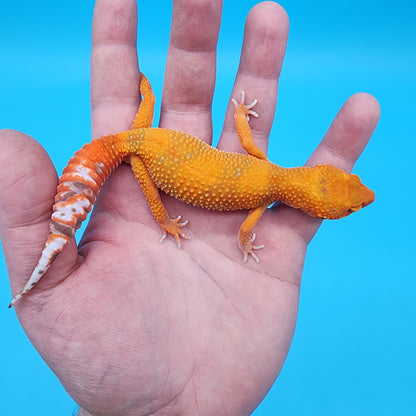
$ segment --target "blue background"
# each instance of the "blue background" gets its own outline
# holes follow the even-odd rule
[[[357,214],[340,221],[325,223],[310,247],[305,265],[297,330],[285,366],[273,388],[254,415],[416,415],[416,275],[414,271],[415,189],[414,159],[416,136],[416,7],[413,1],[352,0],[339,2],[282,0],[289,15],[291,27],[286,58],[281,78],[279,99],[269,157],[285,167],[302,164],[320,140],[341,105],[353,92],[364,91],[374,94],[381,104],[381,120],[370,144],[354,169],[377,194],[376,203]],[[68,2],[22,0],[3,4],[0,19],[0,126],[21,130],[35,137],[48,151],[60,172],[74,151],[90,139],[89,98],[89,69],[90,35],[93,1],[75,0]],[[13,312],[6,309],[11,296],[4,260],[0,257],[0,319],[2,336],[0,346],[0,414],[5,415],[71,415],[76,406],[26,338]],[[245,16],[256,1],[225,1],[223,20],[219,43],[218,80],[214,104],[215,134],[219,134],[237,66]],[[139,5],[139,50],[141,66],[153,82],[159,105],[168,42],[171,5],[167,0],[157,3],[142,1]]]

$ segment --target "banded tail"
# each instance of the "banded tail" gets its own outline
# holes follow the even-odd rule
[[[49,234],[40,258],[28,281],[22,290],[14,297],[9,305],[9,309],[22,297],[31,290],[47,271],[57,256],[74,235],[76,231],[81,225],[95,202],[102,185],[114,169],[120,164],[124,157],[130,153],[128,144],[134,136],[128,132],[102,137],[85,145],[77,151],[64,169],[59,181],[51,218]]]

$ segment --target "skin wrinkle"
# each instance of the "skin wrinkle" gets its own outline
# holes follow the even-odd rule
[[[137,52],[136,45],[136,43],[132,41],[127,41],[109,38],[105,39],[93,42],[93,47],[95,50],[95,52],[101,52],[101,49],[105,49],[107,47],[113,47],[117,48],[117,50],[120,48],[133,49],[135,53]]]
[[[280,220],[286,225],[289,231],[293,232],[300,237],[303,241],[305,245],[305,251],[311,240],[311,238],[307,238],[302,232],[299,228],[298,223],[294,221],[289,221],[290,216],[280,216],[279,219]],[[295,212],[297,218],[298,215],[304,217],[307,215],[301,212]],[[314,218],[313,220],[318,223],[322,223],[321,219]],[[287,207],[282,204],[280,207],[284,210],[287,210]]]
[[[296,293],[299,294],[300,292],[300,281],[296,281],[295,279],[291,280],[286,278],[284,278],[276,274],[270,273],[269,273],[267,277],[271,279],[272,279],[272,281],[278,282],[286,286],[296,289]]]
[[[194,385],[194,380],[193,382],[196,372],[197,371],[193,371],[188,378],[182,389],[179,390],[174,396],[164,407],[157,411],[157,415],[158,414],[170,416],[173,413],[165,413],[165,410],[169,410],[170,407],[174,409],[177,405],[177,404],[189,385],[195,386]],[[196,416],[200,414],[198,407],[197,399],[197,395],[195,394],[193,395],[194,399],[194,409],[195,407],[197,413],[194,415]],[[193,391],[197,390],[193,386],[192,391]]]
[[[210,108],[212,104],[212,92],[215,87],[215,77],[208,76],[213,72],[212,59],[215,63],[215,51],[205,52],[189,52],[173,46],[169,48],[168,57],[168,61],[180,56],[186,71],[174,74],[174,77],[165,79],[164,84],[164,93],[162,99],[162,105],[163,109],[181,104],[190,107],[193,105],[203,104],[205,108]],[[182,92],[173,94],[171,91],[172,87],[175,83],[180,83]],[[198,81],[201,77],[207,81],[202,86]]]
[[[194,235],[190,238],[197,241],[202,241],[203,243],[207,245],[215,252],[222,255],[226,256],[228,260],[236,265],[238,265],[239,264],[237,260],[229,255],[227,252],[222,252],[220,248],[214,243],[212,243],[209,241],[204,241],[202,233],[199,233],[197,229],[196,230],[192,230],[192,235]],[[194,262],[205,274],[209,275],[208,271],[204,268],[204,266],[196,259],[197,258],[190,253],[189,254],[191,258]],[[222,292],[223,292],[223,289],[219,286],[218,286]],[[212,280],[215,284],[215,280],[209,279]]]
[[[96,112],[102,109],[109,113],[124,110],[122,111],[128,110],[134,114],[140,101],[139,97],[131,90],[132,94],[121,93],[115,94],[109,90],[107,93],[101,93],[99,98],[91,97],[91,107],[92,111]],[[117,102],[115,109],[115,98]],[[115,133],[118,129],[113,129]],[[126,126],[126,131],[128,128]]]
[[[225,298],[230,300],[234,310],[237,312],[242,320],[245,321],[245,318],[224,289],[219,283],[216,279],[213,279],[214,274],[211,275],[204,267],[195,257],[191,256],[195,263],[203,272],[210,280],[214,285],[218,287]],[[297,293],[301,292],[300,291],[300,283],[286,279],[277,275],[270,274],[266,277],[272,279],[283,284],[296,289]],[[259,278],[264,278],[263,274],[256,269],[256,268],[251,266],[251,264],[247,264],[247,267],[251,269],[253,273],[257,274]],[[227,256],[231,262],[235,263],[236,266],[238,266],[238,262],[234,259]],[[216,251],[220,250],[215,246],[210,244],[210,247]]]
[[[34,204],[24,209],[19,213],[22,218],[22,222],[14,222],[13,225],[6,224],[4,227],[6,230],[7,228],[14,229],[12,228],[22,229],[30,225],[36,225],[45,223],[49,223],[52,210],[51,209],[52,203],[53,205],[53,200],[47,202],[43,201],[39,201],[39,203]],[[45,209],[42,209],[42,213],[38,214],[36,220],[27,222],[28,215],[24,213],[31,212],[32,210],[36,211],[41,206],[45,205]]]
[[[111,62],[116,59],[119,65],[119,70],[115,72],[111,71],[107,71],[101,72],[107,76],[103,78],[100,81],[102,85],[108,85],[108,78],[113,77],[118,80],[124,81],[117,87],[107,88],[107,90],[116,92],[120,90],[129,92],[130,91],[138,92],[138,84],[132,89],[130,84],[132,80],[138,79],[138,72],[137,68],[132,69],[129,64],[133,61],[137,63],[137,57],[136,52],[133,46],[125,46],[123,49],[121,45],[116,46],[114,45],[103,45],[93,51],[91,58],[92,65],[102,65],[107,68]],[[103,91],[99,90],[96,95],[100,96]],[[94,72],[92,69],[91,73],[93,76]]]
[[[164,414],[165,410],[171,407],[175,408],[175,402],[177,402],[184,392],[189,384],[192,383],[196,373],[195,366],[195,360],[193,357],[192,359],[193,366],[192,364],[193,369],[190,374],[187,378],[182,388],[165,404],[158,411],[157,409],[157,414]],[[166,306],[168,305],[167,299],[166,292],[163,288],[163,285],[160,284],[161,279],[157,275],[155,265],[153,261],[150,262],[151,266],[159,286],[164,298],[165,308],[166,310],[170,309]],[[165,391],[171,374],[170,370],[168,370],[165,377],[163,390]],[[171,327],[169,322],[167,339],[171,340],[170,333]],[[182,290],[183,297],[186,304],[187,297]],[[187,316],[188,328],[189,326],[189,319],[188,310],[186,310]],[[199,268],[201,268],[199,264],[195,263]],[[194,354],[192,350],[192,358]],[[207,275],[203,269],[205,275]]]
[[[188,106],[187,104],[183,104],[183,105],[179,103],[178,104],[174,103],[176,104],[170,108],[166,106],[164,109],[165,112],[175,115],[181,115],[185,114],[191,116],[200,116],[211,115],[211,107],[202,105],[201,104],[198,108],[198,104],[193,104]]]
[[[91,218],[85,231],[78,245],[78,249],[81,253],[86,250],[89,244],[97,244],[95,233],[99,232],[99,242],[102,243],[112,244],[116,247],[121,243],[113,239],[113,236],[110,234],[101,233],[101,228],[99,225],[100,222],[108,220],[112,222],[117,222],[121,224],[126,224],[130,226],[131,223],[136,223],[140,225],[148,227],[147,225],[142,222],[126,219],[115,210],[108,210],[104,211],[100,211],[99,213],[92,213]],[[156,230],[159,228],[155,227],[154,229]],[[86,257],[85,253],[82,257]]]
[[[13,226],[6,225],[6,226],[2,225],[2,228],[6,230],[10,230],[12,231],[17,230],[17,232],[22,232],[29,227],[33,225],[36,226],[45,226],[45,223],[49,223],[50,219],[50,215],[51,211],[49,209],[49,212],[45,213],[45,215],[40,218],[40,217],[35,221],[29,223],[13,225]],[[44,237],[40,238],[44,243]]]
[[[91,108],[93,112],[99,112],[103,110],[109,113],[114,111],[114,103],[111,99],[112,95],[108,94],[107,96],[103,94],[97,102],[93,103],[91,101]],[[129,102],[132,97],[128,97],[121,94],[117,99],[119,100],[125,98],[126,102],[124,103],[118,103],[117,106],[119,111],[123,111],[134,112],[137,107],[138,102],[137,99],[133,102]],[[107,103],[102,101],[108,99]]]
[[[189,384],[191,384],[195,375],[195,371],[193,370],[187,378],[182,388],[178,390],[176,394],[174,394],[172,398],[161,408],[162,413],[162,415],[164,410],[170,407],[174,407],[181,397]],[[166,381],[165,379],[166,385],[171,373],[167,373],[167,374]],[[163,390],[165,390],[165,386],[164,385]]]
[[[186,53],[199,55],[202,54],[215,54],[216,56],[217,48],[217,43],[211,48],[212,47],[202,48],[204,49],[196,48],[192,48],[184,46],[180,46],[182,42],[173,40],[170,43],[169,47],[179,52],[184,52]]]
[[[134,113],[137,109],[137,107],[140,101],[139,96],[139,91],[138,87],[136,88],[130,89],[126,83],[126,88],[122,89],[123,90],[117,92],[110,90],[105,91],[101,90],[98,96],[91,94],[91,99],[90,101],[93,112],[101,108],[105,108],[114,109],[114,104],[117,100],[117,108],[121,109],[124,107],[128,107]],[[120,79],[120,73],[116,74],[107,74],[107,78],[106,83],[110,80],[116,79]],[[136,73],[128,73],[125,79],[130,79],[136,77]]]
[[[250,70],[248,68],[242,67],[239,71],[239,75],[241,75],[251,79],[252,80],[259,81],[259,83],[263,83],[263,81],[270,81],[277,82],[277,85],[279,81],[276,77],[276,75],[270,75],[270,76],[263,74],[259,74],[259,72]]]
[[[328,143],[323,142],[325,143],[322,143],[322,149],[323,151],[327,150],[330,157],[328,158],[333,164],[334,162],[334,156],[337,160],[336,164],[339,166],[340,164],[349,168],[345,169],[349,172],[351,171],[350,166],[354,165],[354,157],[350,156],[351,157],[345,157],[345,156],[342,152],[337,150],[336,147],[332,146]],[[325,160],[322,156],[321,159]]]

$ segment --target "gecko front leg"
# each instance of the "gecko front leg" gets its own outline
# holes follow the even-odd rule
[[[256,262],[259,263],[259,259],[253,250],[256,250],[264,248],[264,245],[255,245],[253,244],[256,237],[256,234],[252,231],[264,212],[268,208],[265,206],[261,206],[250,211],[246,219],[242,224],[239,231],[239,247],[243,254],[243,262],[247,262],[249,254],[251,255]]]
[[[239,104],[235,99],[232,99],[235,109],[234,118],[237,132],[240,142],[241,146],[251,155],[256,157],[260,159],[267,160],[267,158],[263,151],[257,146],[254,142],[253,136],[249,124],[249,116],[258,117],[258,113],[257,113],[251,109],[258,103],[256,99],[251,102],[252,103],[246,105],[244,102],[245,98],[245,94],[242,90],[242,97]]]

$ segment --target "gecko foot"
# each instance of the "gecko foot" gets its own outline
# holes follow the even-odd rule
[[[254,111],[251,109],[258,103],[257,99],[255,99],[249,104],[245,104],[245,93],[243,90],[241,94],[241,100],[239,104],[234,98],[231,100],[234,105],[236,109],[240,108],[242,112],[243,112],[247,119],[247,121],[249,121],[249,117],[250,115],[256,117],[260,116]]]
[[[264,245],[253,245],[256,235],[254,232],[248,244],[244,247],[239,246],[243,254],[243,262],[246,263],[250,254],[256,262],[257,264],[260,261],[256,254],[255,254],[253,250],[256,250],[264,248]]]
[[[174,236],[176,240],[178,248],[181,248],[181,242],[180,237],[187,239],[191,238],[185,234],[181,229],[181,227],[186,226],[189,221],[187,220],[180,223],[181,217],[180,215],[175,219],[171,219],[165,224],[160,224],[163,233],[159,243],[161,243],[165,240],[168,234],[170,234]]]

